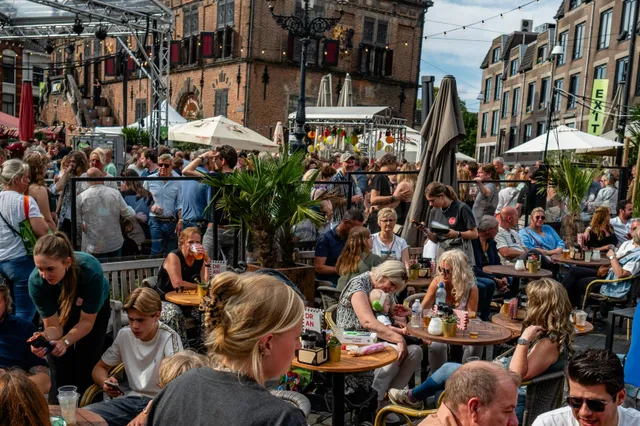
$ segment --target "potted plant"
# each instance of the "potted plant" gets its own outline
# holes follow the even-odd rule
[[[197,285],[197,292],[198,296],[202,299],[203,297],[207,295],[207,293],[209,286],[207,282],[200,282],[199,278],[195,277],[195,282]]]
[[[334,362],[339,362],[341,357],[341,343],[336,336],[332,335],[328,343],[329,357],[329,361]]]
[[[456,334],[458,320],[456,315],[452,314],[442,319],[442,327],[443,333],[445,337],[454,337]]]
[[[587,196],[594,177],[600,173],[599,168],[582,168],[573,162],[571,157],[564,156],[559,159],[557,163],[550,166],[548,175],[549,185],[555,189],[556,193],[559,197],[566,205],[567,213],[562,219],[561,231],[560,235],[564,236],[565,243],[568,248],[577,242],[577,236],[579,232],[583,232],[583,225],[580,217],[583,207],[582,202]]]
[[[216,208],[221,209],[238,227],[243,221],[252,238],[255,248],[254,255],[257,264],[248,264],[249,271],[264,268],[278,269],[290,278],[301,290],[309,302],[313,300],[315,285],[315,276],[313,266],[299,265],[294,261],[295,241],[293,226],[307,218],[316,226],[324,220],[318,210],[321,199],[311,200],[310,195],[315,183],[315,177],[303,183],[304,165],[304,152],[292,154],[284,153],[279,158],[251,155],[249,161],[250,166],[249,170],[236,169],[233,173],[221,176],[205,176],[203,182],[218,189],[215,197],[218,201]]]
[[[420,269],[420,264],[418,263],[414,263],[410,265],[409,270],[409,279],[411,280],[415,280],[419,279]]]

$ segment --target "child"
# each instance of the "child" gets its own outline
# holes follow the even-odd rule
[[[160,388],[164,388],[173,380],[190,369],[203,367],[208,365],[208,359],[203,355],[197,353],[191,350],[184,350],[169,357],[163,359],[160,365],[159,372],[159,379],[158,384]],[[151,408],[152,399],[146,407],[130,424],[133,425],[144,425],[146,422],[146,418]]]
[[[407,344],[422,344],[422,340],[414,337],[406,335],[406,316],[394,316],[392,321],[389,316],[389,313],[391,309],[392,297],[382,290],[375,289],[370,292],[369,297],[371,305],[377,320],[395,332],[403,335]]]

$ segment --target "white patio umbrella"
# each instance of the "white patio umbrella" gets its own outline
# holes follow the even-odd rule
[[[319,88],[317,104],[316,106],[321,107],[329,107],[333,106],[331,75],[329,74],[322,77]]]
[[[352,81],[351,77],[347,72],[345,79],[344,84],[340,93],[337,104],[336,106],[341,107],[353,107],[353,92]]]
[[[278,145],[282,145],[284,140],[284,132],[282,122],[278,121],[275,128],[273,135],[273,142]]]
[[[169,140],[187,142],[213,146],[229,145],[237,149],[247,150],[268,151],[278,151],[280,147],[265,137],[252,130],[230,120],[223,116],[216,117],[175,125],[169,127]]]
[[[455,153],[456,161],[476,161],[476,159],[474,158],[459,152]]]
[[[585,133],[573,128],[562,125],[550,130],[549,134],[548,151],[569,150],[602,148],[615,147],[622,147],[623,144],[600,137]],[[544,152],[547,134],[545,133],[533,139],[506,152],[508,153]]]

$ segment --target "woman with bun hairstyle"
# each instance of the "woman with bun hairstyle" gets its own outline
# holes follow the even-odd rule
[[[300,410],[270,394],[264,387],[265,381],[283,374],[288,370],[296,350],[301,348],[300,337],[302,330],[304,303],[294,290],[274,277],[260,274],[247,274],[239,275],[227,271],[212,279],[209,295],[204,301],[204,321],[207,333],[206,344],[210,366],[192,369],[174,380],[155,398],[147,422],[148,426],[157,426],[171,424],[183,424],[193,426],[216,424],[261,424],[273,426],[302,426],[308,423]]]
[[[56,391],[60,386],[71,385],[77,386],[77,392],[81,394],[93,383],[91,372],[101,358],[110,312],[109,296],[111,287],[103,274],[102,266],[96,258],[84,252],[75,252],[67,236],[61,231],[44,236],[39,239],[34,248],[34,261],[36,267],[29,278],[29,293],[44,323],[44,330],[36,335],[40,335],[50,343],[50,349],[31,347],[31,351],[42,358],[47,357],[51,374],[51,389]],[[49,393],[49,403],[57,404],[57,393],[53,391]]]

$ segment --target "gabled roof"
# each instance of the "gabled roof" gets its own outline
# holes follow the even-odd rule
[[[553,18],[557,20],[564,17],[565,11],[565,1],[563,0],[560,5],[556,14]]]
[[[480,67],[480,69],[484,69],[488,68],[490,61],[492,52],[494,48],[493,45],[488,51]]]
[[[526,49],[525,54],[519,69],[520,72],[524,72],[528,71],[532,69],[535,61],[535,56],[537,49],[537,44],[538,43],[534,42],[525,46]]]
[[[527,45],[537,40],[538,33],[534,33],[517,31],[510,34],[509,35],[502,52],[502,59],[509,59],[511,54],[511,50],[517,46],[523,44]]]

